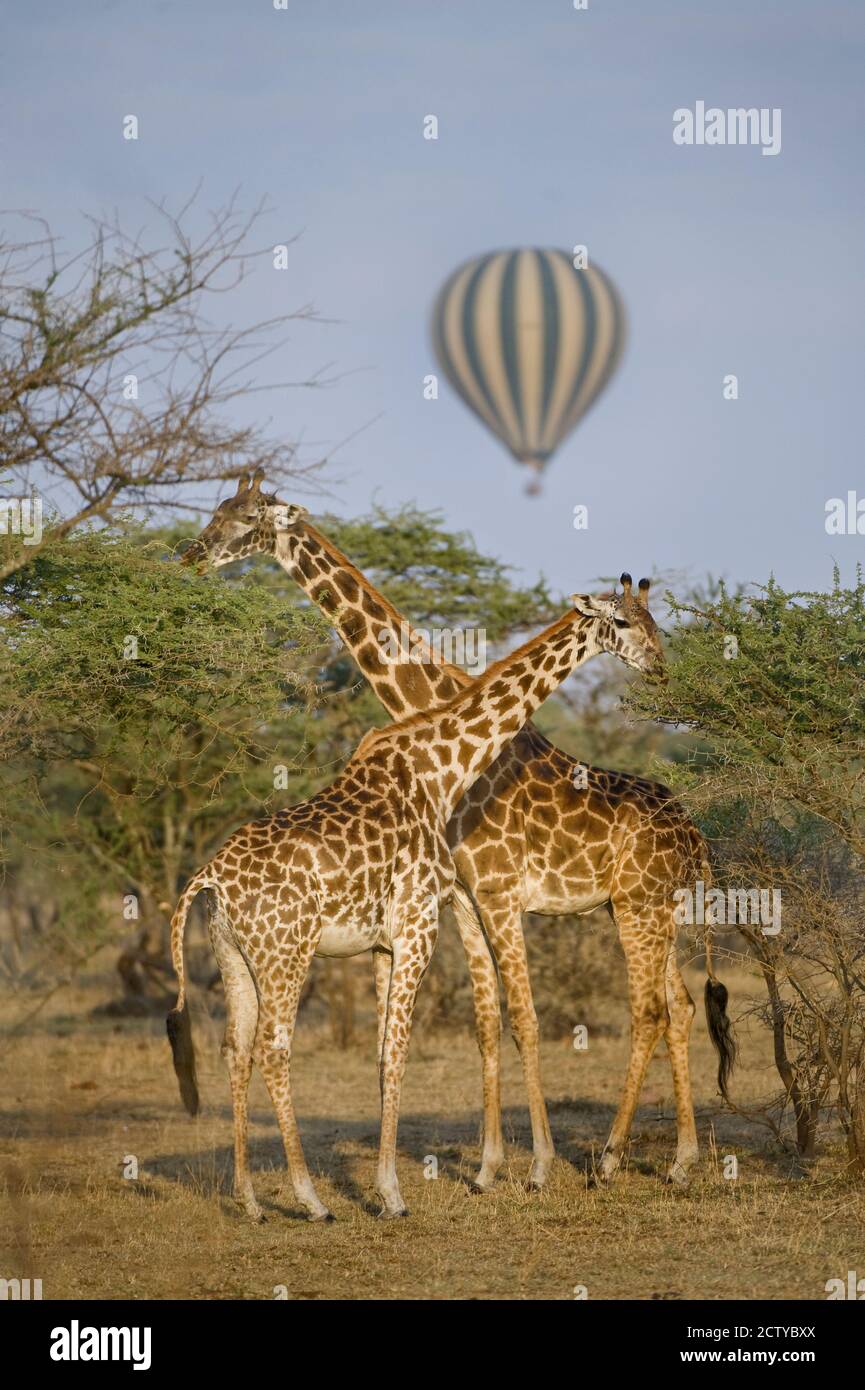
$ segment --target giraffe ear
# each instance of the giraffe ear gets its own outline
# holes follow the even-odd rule
[[[600,598],[587,594],[573,594],[572,601],[575,609],[584,617],[597,619],[612,616],[617,610],[617,604],[615,600]]]
[[[267,517],[276,530],[288,530],[309,514],[309,509],[299,504],[287,504],[268,498]]]

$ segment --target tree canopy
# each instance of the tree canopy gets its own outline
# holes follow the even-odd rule
[[[786,592],[772,580],[759,593],[730,593],[723,585],[713,603],[698,608],[670,597],[671,612],[678,621],[671,634],[669,680],[663,687],[639,683],[632,688],[629,708],[643,716],[682,726],[706,739],[711,749],[680,770],[677,784],[696,793],[707,767],[711,769],[711,796],[759,796],[767,807],[787,802],[827,821],[859,855],[865,852],[865,583],[860,572],[853,587],[843,587],[837,574],[828,592]]]

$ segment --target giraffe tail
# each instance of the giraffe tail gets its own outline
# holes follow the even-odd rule
[[[728,989],[715,975],[713,961],[713,928],[715,924],[713,912],[711,908],[706,913],[705,936],[705,953],[707,977],[705,989],[705,1009],[709,1035],[718,1055],[718,1085],[723,1099],[728,1101],[728,1086],[737,1055],[737,1043],[727,1011]],[[711,884],[711,867],[705,858],[702,864],[703,881],[707,891]]]
[[[183,941],[187,915],[192,902],[201,889],[210,885],[206,870],[202,870],[190,880],[183,892],[171,920],[171,952],[173,965],[179,984],[177,1004],[166,1018],[167,1033],[171,1047],[174,1068],[179,1084],[181,1098],[188,1113],[193,1116],[199,1112],[199,1100],[194,1051],[189,1010],[186,1004],[183,952]]]

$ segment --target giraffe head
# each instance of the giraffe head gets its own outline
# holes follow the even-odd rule
[[[632,577],[624,572],[621,576],[622,592],[596,597],[584,594],[576,594],[572,596],[575,609],[584,616],[597,620],[596,636],[601,649],[620,658],[629,666],[646,674],[661,676],[665,670],[665,661],[657,626],[648,608],[649,579],[639,580],[636,598],[632,592]]]
[[[260,552],[273,553],[277,531],[290,529],[309,513],[302,505],[282,503],[275,495],[262,492],[263,471],[257,470],[254,474],[241,476],[236,493],[219,504],[209,523],[183,553],[181,564],[219,567]]]

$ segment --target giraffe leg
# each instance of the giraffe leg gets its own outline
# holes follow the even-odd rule
[[[622,912],[615,914],[627,963],[631,1019],[630,1056],[621,1099],[600,1163],[599,1178],[608,1182],[618,1170],[630,1132],[648,1064],[662,1035],[670,1025],[666,993],[666,965],[671,943],[669,915],[654,909],[638,917]]]
[[[291,1052],[299,998],[315,949],[315,940],[307,939],[292,949],[292,955],[284,960],[279,984],[274,984],[273,960],[269,964],[267,977],[262,971],[259,1026],[255,1049],[255,1059],[262,1073],[276,1111],[295,1197],[311,1220],[332,1220],[331,1214],[318,1196],[307,1167],[293,1106],[290,1076]]]
[[[699,1158],[699,1152],[689,1072],[689,1038],[695,1007],[676,961],[675,944],[671,944],[666,965],[666,992],[669,1020],[665,1036],[672,1071],[677,1119],[677,1152],[667,1175],[667,1182],[683,1185],[687,1183],[689,1170]]]
[[[407,1057],[415,999],[420,983],[431,958],[437,935],[437,919],[433,922],[420,915],[404,926],[395,940],[380,1072],[382,1117],[376,1191],[383,1203],[382,1218],[388,1219],[408,1215],[400,1193],[396,1171],[396,1145],[401,1087]]]
[[[380,1069],[382,1059],[392,965],[392,956],[388,952],[376,949],[373,954],[376,1006],[377,1028],[377,1060]]]
[[[222,1049],[229,1075],[232,1097],[234,1137],[234,1173],[233,1196],[253,1221],[260,1222],[266,1218],[256,1200],[248,1166],[248,1090],[252,1067],[253,1050],[258,1022],[258,998],[254,983],[244,959],[233,938],[226,917],[217,909],[211,909],[209,924],[211,944],[224,983],[227,1020]]]
[[[492,1186],[503,1161],[504,1155],[501,1121],[500,1067],[501,1045],[501,1013],[498,979],[494,962],[482,929],[478,914],[468,894],[458,884],[454,890],[452,903],[468,964],[473,994],[477,1039],[482,1061],[483,1105],[483,1143],[481,1167],[471,1186],[475,1191],[484,1192]]]
[[[497,895],[494,899],[481,901],[480,908],[484,929],[492,947],[505,990],[510,1025],[521,1059],[529,1107],[533,1145],[533,1160],[528,1179],[530,1189],[540,1189],[547,1180],[555,1154],[540,1075],[539,1028],[532,995],[519,900],[515,897],[507,898]]]

